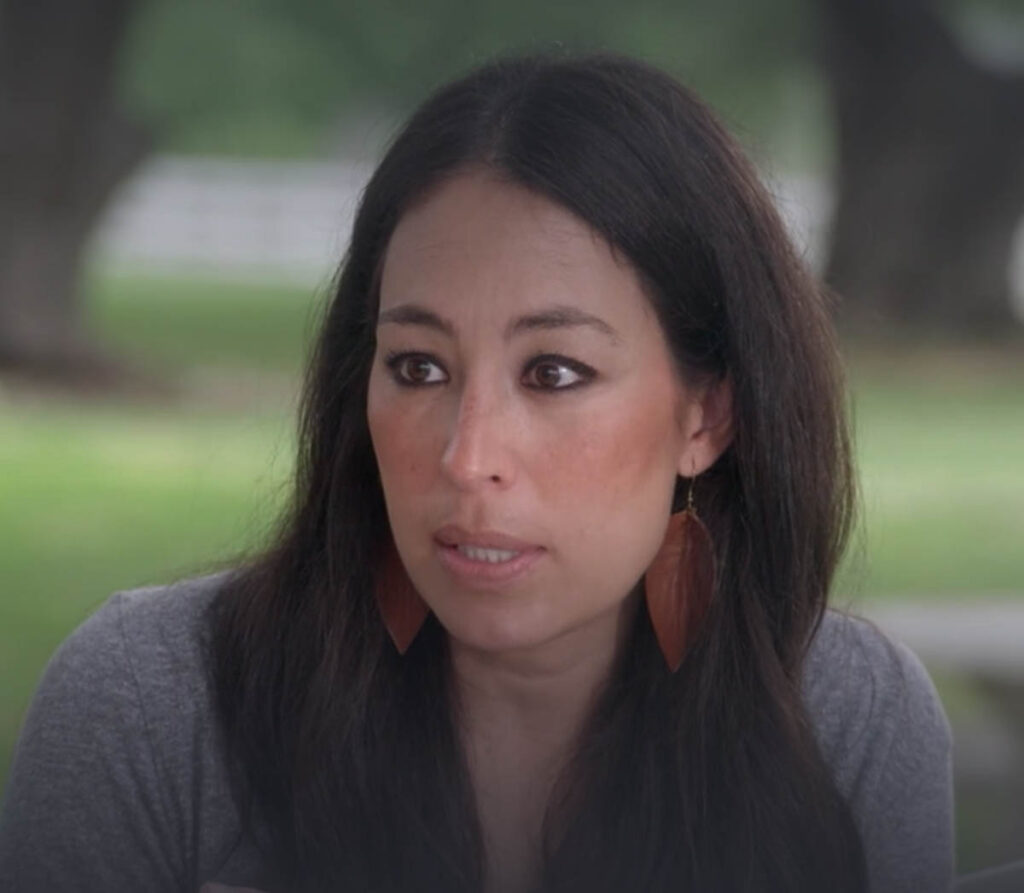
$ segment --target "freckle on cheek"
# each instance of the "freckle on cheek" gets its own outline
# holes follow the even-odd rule
[[[662,426],[652,414],[636,414],[627,424],[618,426],[608,433],[604,454],[600,459],[601,473],[609,484],[614,484],[616,492],[625,496],[637,492],[637,487],[645,481],[662,456],[665,442],[661,430]]]

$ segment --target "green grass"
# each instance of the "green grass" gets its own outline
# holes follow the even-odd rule
[[[0,678],[0,785],[24,709],[47,657],[66,634],[114,590],[194,574],[261,542],[287,496],[293,453],[292,418],[299,371],[322,296],[312,290],[196,281],[94,277],[91,305],[96,326],[111,343],[190,383],[193,398],[175,406],[151,407],[29,399],[0,399]],[[855,598],[1021,597],[1024,590],[1024,362],[976,362],[974,355],[934,353],[901,359],[854,354],[853,375],[858,449],[864,492],[863,552],[850,563],[837,590]]]
[[[6,767],[23,708],[46,659],[65,634],[115,590],[192,574],[260,542],[285,496],[293,446],[284,416],[251,413],[235,415],[107,409],[6,406],[0,450],[0,570],[0,676],[6,681],[0,689],[0,767]]]
[[[1024,550],[1020,549],[1024,520],[1024,366],[981,381],[888,380],[866,373],[855,383],[855,419],[862,486],[864,563],[860,587],[866,596],[913,595],[923,596],[1024,591]]]
[[[246,368],[294,373],[299,369],[305,346],[316,326],[324,295],[318,290],[283,285],[178,278],[156,279],[139,276],[102,277],[94,274],[88,285],[93,322],[99,331],[121,349],[158,366],[173,368],[191,367]]]

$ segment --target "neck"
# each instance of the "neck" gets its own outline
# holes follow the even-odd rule
[[[528,739],[535,744],[568,745],[588,715],[623,649],[640,600],[635,592],[612,614],[600,622],[575,630],[535,647],[499,652],[480,651],[451,639],[450,650],[454,688],[462,730],[473,737],[503,741]]]
[[[459,723],[476,798],[486,854],[487,874],[486,893],[520,893],[533,888],[540,871],[544,818],[551,794],[600,691],[604,687],[622,650],[640,598],[633,595],[606,618],[534,648],[496,653],[469,648],[452,639],[450,650]]]

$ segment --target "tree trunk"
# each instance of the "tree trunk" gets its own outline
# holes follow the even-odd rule
[[[1014,232],[1024,213],[1024,76],[986,69],[966,56],[927,0],[822,0],[823,64],[833,93],[838,126],[838,198],[826,279],[843,299],[842,315],[848,327],[866,329],[890,326],[961,335],[999,333],[1014,325],[1010,294],[1009,270]]]
[[[0,8],[0,368],[58,377],[97,373],[107,364],[84,330],[80,304],[79,273],[85,239],[115,187],[147,153],[150,143],[143,131],[118,112],[114,104],[114,78],[117,53],[136,0],[5,0]]]

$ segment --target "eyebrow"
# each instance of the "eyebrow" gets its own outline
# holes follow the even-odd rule
[[[506,342],[516,335],[531,331],[578,327],[583,326],[592,328],[607,336],[617,345],[621,339],[615,329],[602,319],[572,306],[557,305],[543,311],[522,316],[511,322],[506,328],[504,335]],[[388,324],[417,325],[433,329],[451,337],[455,337],[455,327],[450,321],[417,304],[404,304],[381,312],[378,318],[378,325]]]
[[[404,304],[381,312],[378,317],[378,326],[386,324],[415,325],[426,327],[439,331],[451,337],[455,337],[455,330],[452,323],[427,309],[415,304]]]

